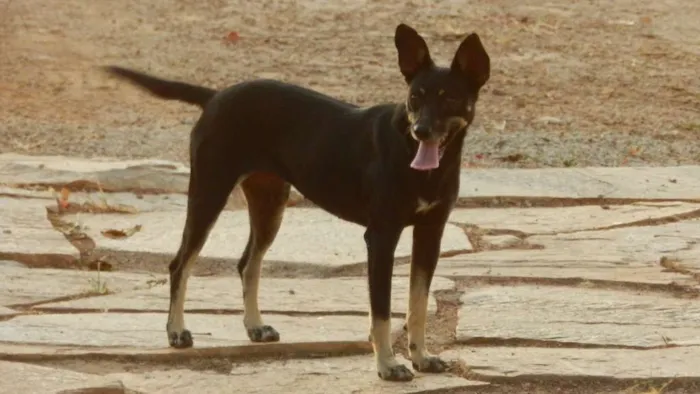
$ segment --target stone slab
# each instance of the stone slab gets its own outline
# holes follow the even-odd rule
[[[690,248],[700,240],[700,220],[694,219],[685,221],[655,226],[645,226],[596,231],[592,231],[546,236],[535,236],[527,238],[529,243],[543,246],[547,249],[567,249],[572,256],[585,256],[606,255],[615,261],[644,263],[655,262],[664,254],[675,253]]]
[[[89,159],[59,156],[32,156],[7,153],[0,155],[0,183],[11,186],[20,185],[30,185],[41,186],[62,185],[81,181],[92,182],[99,185],[103,190],[112,191],[155,189],[164,191],[186,193],[189,177],[189,171],[187,167],[179,163],[162,160],[122,160],[106,158],[93,158]]]
[[[476,225],[485,229],[504,229],[518,231],[530,234],[545,234],[591,230],[652,219],[657,219],[689,213],[700,210],[700,204],[677,202],[669,202],[657,203],[646,202],[627,205],[612,205],[605,208],[598,205],[558,208],[513,208],[491,209],[455,209],[450,216],[450,221],[459,223]]]
[[[457,338],[462,341],[474,338],[520,339],[582,344],[613,345],[646,348],[670,344],[683,345],[700,345],[698,330],[700,326],[700,305],[696,299],[683,299],[622,291],[550,286],[523,286],[511,287],[493,286],[465,292],[461,299],[463,304],[459,312]]]
[[[0,371],[2,371],[2,379],[0,379],[0,392],[5,393],[55,393],[72,390],[77,390],[92,387],[100,387],[111,386],[118,382],[118,380],[103,376],[76,372],[68,370],[52,368],[23,363],[14,362],[0,361]]]
[[[611,230],[589,231],[567,234],[533,236],[526,239],[530,244],[539,245],[545,249],[520,249],[492,251],[461,255],[441,259],[436,270],[436,275],[449,277],[462,276],[492,276],[534,278],[575,278],[624,282],[664,284],[673,283],[690,286],[697,286],[698,282],[687,275],[667,270],[659,264],[661,256],[678,256],[689,267],[700,267],[693,254],[700,255],[694,248],[700,239],[700,220],[687,221],[656,226],[622,228]],[[408,275],[408,267],[400,266],[395,268],[396,275]]]
[[[500,250],[461,255],[439,260],[435,274],[446,277],[473,277],[535,278],[556,279],[574,279],[653,284],[674,284],[697,287],[697,282],[687,275],[666,270],[655,262],[650,261],[645,263],[623,262],[621,257],[605,256],[603,252],[590,256],[579,257],[563,250]],[[409,276],[410,268],[407,264],[395,268],[395,276]]]
[[[277,238],[265,256],[267,262],[288,262],[338,266],[366,261],[366,248],[363,236],[365,229],[361,226],[344,221],[320,209],[308,208],[286,209],[283,222]],[[184,211],[178,212],[150,212],[132,215],[85,214],[77,215],[67,215],[65,219],[85,227],[85,231],[96,243],[99,248],[116,251],[160,253],[170,255],[174,254],[179,246],[186,215]],[[248,213],[244,211],[223,212],[211,232],[208,240],[201,253],[202,257],[229,258],[239,258],[245,247],[249,234],[249,222]],[[470,250],[471,246],[466,236],[461,229],[453,225],[449,225],[443,238],[442,251]],[[105,237],[101,234],[101,230],[131,228],[137,225],[142,225],[142,230],[127,239],[113,239]],[[412,229],[408,227],[403,232],[396,251],[396,257],[409,256],[411,252]]]
[[[47,255],[58,256],[62,258],[75,259],[79,258],[79,251],[59,232],[54,229],[47,217],[46,204],[40,200],[0,197],[0,259],[7,258],[21,261],[31,255]]]
[[[152,287],[159,283],[161,287],[165,287],[166,275],[128,273],[114,272],[101,272],[98,282],[97,272],[53,269],[32,269],[12,267],[0,267],[0,276],[4,279],[0,280],[0,305],[6,305],[27,304],[48,301],[58,298],[84,294],[95,291],[103,287],[110,292],[117,292]]]
[[[554,376],[575,377],[588,377],[628,379],[667,378],[671,379],[689,377],[699,379],[700,347],[685,347],[647,350],[607,349],[545,348],[489,347],[466,347],[445,352],[440,355],[448,360],[462,360],[477,374],[492,377],[550,377]]]
[[[15,315],[17,313],[16,311],[6,307],[0,305],[0,317],[7,316]]]
[[[42,314],[17,316],[12,319],[0,322],[0,337],[3,342],[30,344],[41,344],[59,346],[64,345],[100,347],[135,347],[141,349],[150,349],[167,347],[167,339],[165,331],[167,313],[96,313],[50,314]],[[283,343],[353,341],[366,342],[368,337],[368,321],[366,317],[354,316],[292,316],[263,314],[264,322],[278,329]],[[185,320],[194,337],[196,347],[200,348],[239,345],[252,345],[247,336],[241,315],[187,314]],[[403,319],[391,319],[395,338],[402,330]]]
[[[16,261],[12,260],[0,260],[0,271],[4,268],[27,268],[27,266],[26,265]]]
[[[418,373],[412,382],[397,383],[385,382],[377,378],[374,363],[369,355],[315,359],[287,360],[235,364],[229,374],[222,374],[182,370],[157,371],[138,374],[132,373],[122,373],[107,375],[108,378],[121,380],[128,388],[152,394],[169,394],[216,393],[231,392],[233,386],[235,392],[255,394],[268,394],[296,392],[309,394],[344,393],[398,393],[416,393],[444,389],[485,385],[486,383],[466,380],[449,374],[430,375]],[[410,367],[410,363],[399,355],[399,360]]]
[[[292,312],[366,313],[369,309],[369,300],[366,277],[352,278],[306,279],[291,279],[261,278],[259,294],[259,305],[263,311]],[[87,310],[112,310],[169,311],[169,286],[159,286],[149,289],[145,289],[105,296],[88,298],[45,304],[40,307],[54,310]],[[243,310],[242,286],[239,277],[191,277],[188,283],[186,310]],[[395,277],[392,286],[392,312],[405,313],[408,307],[409,285],[408,278]],[[432,291],[451,289],[455,283],[445,278],[435,277],[431,286]],[[437,303],[432,295],[429,300],[429,311],[433,312],[437,310]]]
[[[33,156],[10,153],[0,154],[0,186],[9,187],[18,186],[45,189],[49,187],[55,188],[70,185],[75,189],[100,189],[108,192],[131,191],[187,194],[190,169],[182,163],[155,159],[123,160],[112,158],[82,158],[59,156]],[[242,192],[237,187],[229,200],[229,206],[238,206],[245,203]],[[296,189],[292,188],[290,199],[293,204],[302,200],[302,196]]]
[[[555,198],[597,198],[601,196],[608,198],[653,199],[700,199],[700,166],[689,165],[668,167],[606,167],[515,169],[471,169],[462,172],[459,193],[460,198],[481,197],[532,197]]]

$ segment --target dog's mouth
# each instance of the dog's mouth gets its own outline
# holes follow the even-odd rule
[[[449,139],[448,139],[450,132],[445,132],[438,139],[419,140],[419,145],[415,156],[410,166],[411,168],[423,171],[435,169],[439,167],[439,163],[448,144]]]

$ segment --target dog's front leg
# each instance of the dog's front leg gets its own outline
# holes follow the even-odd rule
[[[377,226],[370,225],[367,229],[364,236],[368,251],[368,269],[369,289],[371,312],[370,316],[371,324],[371,337],[379,378],[390,381],[410,381],[413,377],[413,373],[403,365],[397,362],[392,349],[391,332],[391,291],[394,253],[403,228],[398,225],[383,225]]]
[[[444,361],[428,352],[425,343],[425,333],[428,301],[430,293],[430,286],[439,256],[441,241],[445,223],[444,222],[437,224],[415,224],[413,231],[413,242],[409,291],[409,305],[407,317],[407,325],[410,356],[414,369],[420,372],[435,373],[444,372],[448,366]]]

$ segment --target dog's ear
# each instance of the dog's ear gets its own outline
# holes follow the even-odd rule
[[[395,43],[398,53],[399,66],[402,73],[408,83],[421,71],[434,65],[429,53],[428,47],[424,39],[412,28],[407,25],[402,23],[397,26],[395,33]]]
[[[451,69],[455,72],[461,73],[474,81],[480,89],[488,80],[490,76],[490,59],[486,51],[483,46],[479,37],[476,33],[472,33],[465,38],[460,45],[456,53],[452,62]]]

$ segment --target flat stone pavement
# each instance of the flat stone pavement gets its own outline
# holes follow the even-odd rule
[[[560,392],[560,385],[579,385],[565,392],[585,393],[591,381],[640,391],[637,380],[656,387],[700,387],[700,179],[700,167],[509,170],[468,170],[463,173],[458,207],[451,216],[431,292],[428,337],[432,349],[453,363],[450,373],[442,375],[419,374],[408,384],[383,383],[376,376],[369,343],[363,229],[320,211],[296,192],[292,195],[279,236],[266,257],[260,291],[260,302],[265,321],[281,331],[281,343],[260,345],[248,342],[242,323],[241,284],[234,267],[249,235],[245,200],[237,190],[216,225],[189,282],[186,320],[195,337],[195,348],[182,351],[168,349],[164,329],[168,306],[167,264],[177,249],[185,214],[188,169],[180,164],[153,160],[127,161],[0,154],[0,393],[189,393],[193,392],[308,393]],[[411,229],[405,231],[397,248],[392,303],[396,353],[407,364],[403,323],[407,306]]]

